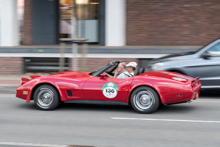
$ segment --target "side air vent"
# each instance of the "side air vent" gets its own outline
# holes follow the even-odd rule
[[[67,93],[69,97],[73,97],[72,91],[71,90],[67,90]]]

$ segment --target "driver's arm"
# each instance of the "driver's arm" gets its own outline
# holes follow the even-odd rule
[[[105,75],[110,78],[117,78],[118,73],[117,69],[114,74],[114,76],[111,75],[105,72]]]
[[[114,78],[115,77],[105,72],[105,75],[110,78]]]
[[[112,78],[117,78],[118,72],[118,70],[116,70],[114,74],[114,77]]]

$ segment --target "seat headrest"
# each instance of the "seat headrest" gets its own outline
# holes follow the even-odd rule
[[[135,76],[139,74],[139,71],[137,69],[134,73],[134,77]]]
[[[138,71],[139,71],[139,74],[141,74],[145,72],[145,68],[141,67]]]

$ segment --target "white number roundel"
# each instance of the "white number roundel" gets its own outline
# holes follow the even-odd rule
[[[105,97],[109,98],[113,98],[116,97],[117,94],[116,89],[115,89],[111,87],[107,87],[103,89],[103,93]]]
[[[102,89],[103,95],[108,98],[113,98],[117,96],[118,90],[117,85],[116,84],[112,82],[109,82],[105,84]]]

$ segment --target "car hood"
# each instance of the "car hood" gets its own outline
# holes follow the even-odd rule
[[[150,63],[152,64],[160,62],[165,62],[174,60],[178,60],[189,59],[194,57],[195,52],[191,51],[192,52],[186,52],[173,54],[169,55],[159,58],[153,59]]]
[[[74,79],[79,78],[90,77],[89,72],[85,72],[73,71],[64,71],[66,72],[62,72],[48,76],[51,77],[56,77],[69,78]]]
[[[86,79],[92,76],[89,75],[89,72],[85,72],[71,71],[64,71],[66,72],[62,72],[55,74],[47,76],[43,76],[35,75],[31,76],[30,75],[31,79],[25,78],[21,78],[21,85],[22,85],[30,81],[35,80],[39,80],[37,79],[44,80],[49,78],[62,79],[78,80],[80,79],[83,80],[81,79]]]

